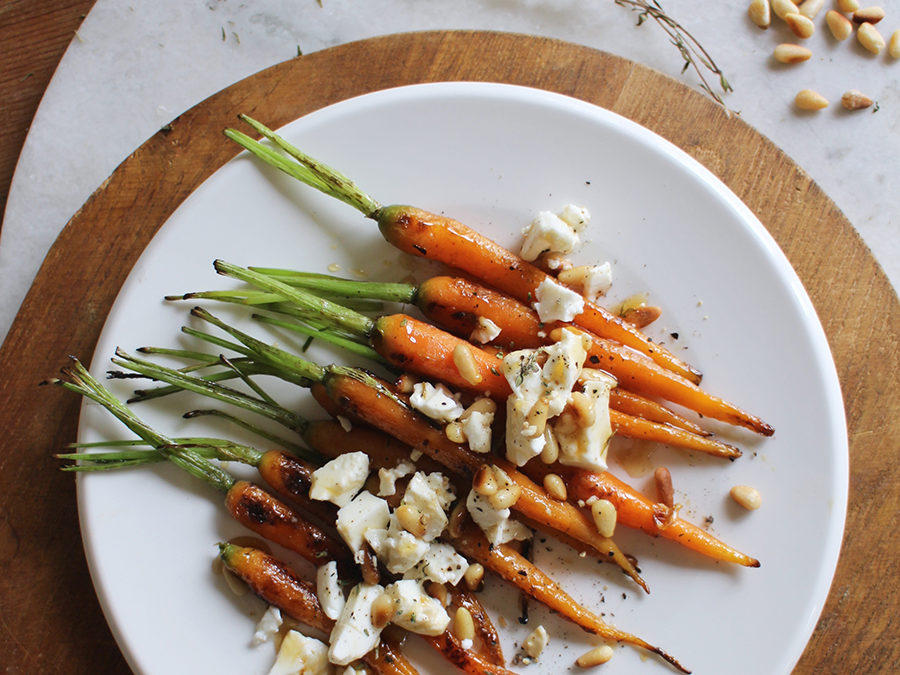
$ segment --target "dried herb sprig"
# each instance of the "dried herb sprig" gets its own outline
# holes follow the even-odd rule
[[[683,73],[692,67],[702,83],[700,87],[705,91],[724,108],[725,104],[721,94],[710,85],[708,78],[710,73],[718,78],[720,90],[723,94],[733,90],[724,74],[703,46],[678,22],[667,14],[656,0],[614,0],[616,4],[638,12],[637,26],[642,25],[648,17],[656,21],[678,50],[684,60]]]

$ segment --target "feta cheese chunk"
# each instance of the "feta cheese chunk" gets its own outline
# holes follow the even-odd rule
[[[386,529],[370,529],[365,533],[365,537],[378,559],[390,573],[403,574],[415,567],[422,559],[429,548],[429,543],[415,536],[398,525],[396,516],[391,515],[390,526]]]
[[[276,660],[268,675],[332,675],[334,670],[328,659],[328,646],[319,640],[306,636],[296,630],[290,630],[285,636],[277,655]]]
[[[455,586],[460,582],[469,566],[468,560],[457,552],[453,546],[442,542],[432,542],[422,559],[415,568],[406,574],[406,578],[411,578],[419,580],[428,580],[443,584],[448,583]]]
[[[542,323],[550,323],[558,321],[565,322],[570,322],[578,315],[584,311],[584,298],[579,294],[548,277],[543,280],[535,290],[535,300],[532,305]]]
[[[499,326],[488,318],[479,316],[477,319],[477,326],[470,335],[470,340],[484,344],[491,342],[501,334],[501,330]]]
[[[541,211],[535,218],[523,231],[524,239],[521,249],[520,255],[524,260],[533,261],[544,252],[568,253],[574,250],[579,241],[576,231],[564,220],[558,216],[548,211]]]
[[[566,204],[558,217],[565,222],[576,234],[581,234],[586,228],[590,221],[591,216],[589,211],[586,207],[582,207],[572,204]]]
[[[563,412],[553,426],[559,449],[558,461],[563,465],[579,467],[591,471],[605,471],[607,467],[607,454],[609,443],[613,433],[609,413],[609,403],[610,391],[616,384],[616,379],[600,370],[585,370],[583,392],[590,399],[594,422],[588,426],[582,426],[576,421],[574,413]]]
[[[372,604],[385,590],[381,585],[360,583],[350,591],[345,606],[330,635],[330,646],[328,650],[328,660],[333,664],[345,666],[362,657],[378,645],[382,629],[374,626],[372,622]]]
[[[464,412],[464,408],[454,397],[451,391],[444,385],[440,383],[434,385],[428,382],[419,382],[414,385],[410,401],[412,407],[432,419],[446,423],[456,420]]]
[[[333,620],[337,620],[341,614],[345,604],[345,599],[338,575],[337,563],[332,560],[317,569],[316,577],[317,587],[317,596],[323,611],[327,617]]]
[[[494,418],[494,412],[485,412],[474,410],[466,415],[460,422],[462,432],[465,437],[469,447],[473,452],[482,453],[487,453],[491,451],[492,425]]]
[[[400,460],[394,468],[381,468],[378,473],[379,479],[379,486],[378,497],[391,496],[396,494],[396,481],[408,475],[412,474],[415,470],[415,466],[412,462],[405,460]]]
[[[563,329],[560,341],[536,350],[521,350],[507,354],[502,363],[502,371],[512,390],[512,395],[507,398],[506,433],[506,458],[518,466],[522,466],[541,452],[546,442],[544,432],[548,420],[560,414],[565,407],[572,389],[580,376],[587,353],[584,338],[573,331]],[[539,360],[545,358],[542,366]]]
[[[473,490],[468,495],[466,503],[467,509],[473,520],[485,534],[490,544],[496,546],[514,540],[525,540],[531,537],[531,531],[521,523],[510,518],[510,508],[496,509],[490,504],[489,500]]]
[[[425,526],[425,532],[421,539],[427,542],[432,541],[440,535],[449,522],[445,510],[453,500],[453,494],[447,479],[438,473],[433,473],[427,476],[421,472],[416,472],[410,481],[404,494],[401,504],[409,505],[416,508],[420,514],[420,522]]]
[[[364,452],[352,452],[343,454],[327,463],[312,473],[309,495],[311,499],[331,502],[340,507],[345,506],[364,485],[369,473],[369,458]]]
[[[280,610],[276,607],[270,605],[257,624],[252,640],[252,645],[257,646],[272,639],[278,632],[282,624],[282,618]]]
[[[388,503],[383,499],[375,496],[367,491],[363,491],[347,504],[338,510],[335,528],[354,553],[359,553],[365,540],[365,532],[370,529],[386,529],[390,521],[390,511]]]
[[[612,269],[609,261],[599,265],[587,265],[574,267],[560,272],[557,280],[567,285],[580,289],[581,295],[588,301],[596,303],[612,287]]]
[[[412,632],[424,635],[433,636],[439,635],[445,631],[450,621],[450,617],[440,601],[428,595],[418,581],[410,579],[403,579],[390,584],[385,590],[394,603],[394,612],[391,622]]]

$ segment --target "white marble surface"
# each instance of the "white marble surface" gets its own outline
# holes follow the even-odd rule
[[[390,33],[432,29],[489,29],[554,37],[600,49],[640,62],[696,86],[691,73],[681,74],[682,60],[653,22],[636,29],[635,14],[609,0],[356,0],[259,0],[250,3],[231,0],[98,0],[67,50],[39,108],[22,153],[11,188],[0,239],[0,336],[5,336],[44,256],[65,223],[124,158],[170,119],[228,85],[277,62],[342,43]],[[791,67],[774,63],[770,55],[776,43],[797,40],[777,18],[769,30],[761,31],[748,21],[744,2],[699,3],[669,0],[663,6],[701,41],[724,71],[735,90],[725,100],[742,118],[782,148],[827,192],[858,230],[897,288],[900,282],[899,198],[895,183],[900,174],[900,60],[868,54],[854,39],[836,43],[824,25],[824,12],[816,19],[817,33],[805,43],[815,52],[811,61]],[[831,99],[831,107],[817,113],[800,113],[791,106],[794,93],[809,86]],[[848,113],[838,104],[842,92],[855,87],[877,100],[878,108]],[[883,0],[887,16],[878,26],[886,38],[900,26],[900,0]]]

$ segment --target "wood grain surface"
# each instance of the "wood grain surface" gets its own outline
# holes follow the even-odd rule
[[[71,476],[60,473],[50,455],[75,438],[79,400],[58,389],[37,385],[65,364],[69,353],[90,359],[107,312],[133,263],[170,213],[196,186],[236,153],[235,145],[222,142],[221,130],[242,110],[276,127],[325,105],[374,90],[420,82],[458,80],[495,81],[527,85],[575,96],[622,114],[655,131],[695,157],[733,189],[769,229],[797,271],[820,316],[834,354],[845,400],[851,454],[850,504],[841,561],[823,616],[797,669],[798,673],[882,673],[900,661],[900,546],[892,529],[900,506],[900,469],[894,457],[900,436],[899,308],[896,293],[850,224],[806,174],[764,137],[696,92],[649,69],[601,52],[549,39],[483,32],[428,32],[378,38],[310,54],[270,68],[219,93],[178,118],[169,131],[157,133],[125,161],[69,222],[50,252],[0,352],[0,425],[5,435],[0,464],[0,657],[5,673],[116,673],[128,671],[100,611],[84,561]]]

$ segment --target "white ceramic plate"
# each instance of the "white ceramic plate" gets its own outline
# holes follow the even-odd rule
[[[649,131],[603,109],[546,92],[504,85],[455,83],[398,88],[349,100],[308,115],[282,130],[290,140],[353,177],[383,203],[403,202],[450,214],[513,248],[523,228],[539,210],[556,210],[570,202],[587,206],[595,216],[577,262],[612,261],[616,280],[610,302],[644,291],[665,313],[650,333],[705,372],[705,387],[765,418],[777,429],[771,440],[720,428],[721,436],[742,446],[746,455],[732,463],[661,448],[614,446],[615,471],[643,490],[649,487],[649,470],[660,463],[670,467],[684,516],[699,522],[712,516],[711,532],[763,561],[759,570],[710,563],[667,542],[619,530],[620,546],[636,556],[653,593],[645,596],[612,567],[551,550],[541,537],[535,555],[575,596],[616,625],[668,650],[696,673],[788,673],[799,657],[823,606],[837,560],[847,497],[847,444],[840,390],[822,328],[795,273],[765,229],[733,194],[695,161]],[[253,597],[234,597],[211,569],[217,542],[242,533],[226,516],[218,495],[170,465],[112,475],[80,477],[79,506],[86,550],[98,594],[114,632],[132,668],[145,674],[214,672],[265,673],[274,659],[272,645],[249,646],[255,620],[265,607]],[[346,274],[395,281],[421,269],[382,241],[373,222],[243,155],[221,169],[179,207],[139,260],[110,313],[91,369],[102,374],[115,347],[187,344],[178,331],[190,307],[161,301],[165,294],[227,286],[212,270],[212,259],[324,272],[333,264]],[[543,622],[552,637],[549,648],[531,673],[572,671],[575,658],[597,641],[532,604],[529,627],[517,623],[517,594],[500,589],[486,598],[492,615],[502,626],[507,657],[532,627]],[[185,397],[135,406],[137,412],[171,435],[213,433],[213,429],[177,416],[198,403]],[[122,430],[94,405],[83,410],[80,439],[123,438]],[[619,673],[672,672],[664,663],[623,647],[608,670]],[[726,496],[735,483],[756,486],[764,499],[758,512],[742,512]],[[306,401],[306,393],[279,388],[283,401]],[[444,672],[440,662],[431,661],[426,672]],[[254,332],[266,336],[264,328],[243,321]]]

